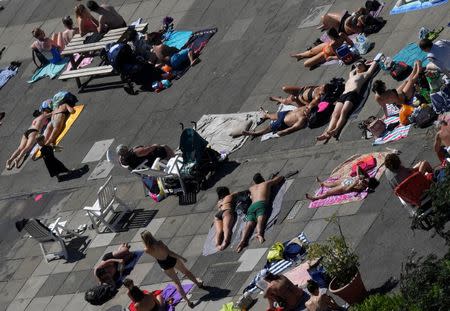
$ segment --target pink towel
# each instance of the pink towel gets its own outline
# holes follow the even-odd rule
[[[85,57],[78,66],[78,68],[82,68],[87,66],[91,64],[93,60],[93,58],[91,57]],[[71,63],[69,61],[67,68],[65,72],[70,71],[72,67]],[[74,58],[76,62],[79,59],[80,55],[80,54],[76,53]]]

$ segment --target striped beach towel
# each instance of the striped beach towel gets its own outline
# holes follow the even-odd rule
[[[398,126],[391,131],[386,133],[385,135],[376,139],[373,143],[373,145],[379,145],[394,141],[400,140],[401,139],[407,137],[410,129],[411,125],[406,125],[406,126],[399,124]],[[393,116],[384,120],[384,121],[387,126],[390,124],[394,123],[399,122],[399,117],[397,116]]]
[[[244,292],[248,292],[252,293],[260,289],[256,286],[257,281],[261,278],[263,273],[269,272],[276,275],[281,273],[298,262],[301,261],[305,258],[306,254],[305,252],[303,255],[299,256],[296,261],[286,260],[283,259],[272,263],[267,263],[264,269],[257,274],[249,285],[249,286],[244,289]],[[302,231],[297,237],[300,241],[307,246],[310,242]],[[284,246],[291,241],[291,240],[283,242]]]

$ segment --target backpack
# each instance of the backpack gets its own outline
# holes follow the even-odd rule
[[[408,77],[412,71],[412,67],[405,63],[406,62],[399,61],[401,62],[395,62],[392,66],[390,70],[390,73],[393,78],[397,81],[402,81]]]
[[[368,137],[367,132],[369,131],[368,128],[371,123],[378,119],[378,118],[374,116],[370,116],[370,117],[363,121],[358,124],[358,128],[362,131],[362,136],[364,139],[368,139]]]
[[[437,92],[430,95],[431,99],[431,103],[434,111],[438,114],[439,114],[450,111],[450,86],[447,86],[447,87]]]
[[[423,105],[417,115],[415,115],[414,120],[416,126],[420,128],[424,128],[430,125],[435,120],[437,116],[433,109],[428,105]]]
[[[67,91],[59,91],[53,96],[52,101],[52,105],[53,109],[55,109],[60,105],[65,103],[72,107],[76,106],[75,105],[78,101],[77,97],[73,94]]]
[[[336,49],[336,54],[340,60],[342,60],[345,64],[349,64],[353,62],[355,58],[355,56],[353,52],[352,52],[347,44],[343,44],[343,45]]]
[[[109,48],[106,52],[106,57],[108,62],[113,68],[121,73],[124,65],[128,63],[134,63],[135,59],[133,56],[133,52],[131,48],[128,44],[122,43],[118,43],[109,47]]]
[[[324,125],[329,121],[334,109],[334,106],[328,102],[321,102],[318,107],[313,107],[310,112],[310,114],[308,118],[308,127],[312,129],[315,128],[320,127]],[[322,108],[320,105],[323,104]]]
[[[94,305],[99,306],[97,305],[102,305],[111,299],[117,294],[118,290],[113,286],[109,284],[103,284],[92,287],[85,294],[85,300],[91,304]]]

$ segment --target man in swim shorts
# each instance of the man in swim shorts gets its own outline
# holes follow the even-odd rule
[[[281,111],[275,114],[265,112],[262,120],[271,120],[271,123],[267,127],[257,131],[243,131],[241,135],[252,136],[260,136],[265,134],[271,132],[280,136],[284,136],[288,134],[292,133],[301,129],[306,125],[310,109],[309,110],[309,106],[303,106],[290,111]]]
[[[256,225],[256,237],[261,244],[265,241],[264,236],[265,223],[268,216],[266,212],[268,208],[272,187],[281,183],[286,179],[282,176],[277,176],[267,181],[266,182],[260,173],[256,173],[253,178],[254,183],[249,189],[251,195],[252,203],[248,209],[245,220],[246,224],[242,234],[240,242],[236,249],[239,254],[248,244],[251,235]]]

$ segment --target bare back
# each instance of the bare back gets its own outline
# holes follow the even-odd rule
[[[125,22],[121,15],[117,13],[117,12],[114,8],[114,7],[107,5],[102,5],[102,10],[101,15],[98,22],[104,25],[107,25],[108,29],[114,29],[119,28],[124,26]]]
[[[134,304],[137,311],[150,311],[154,309],[157,305],[157,302],[152,293],[147,293],[145,295],[144,293],[144,298],[139,302],[137,302]]]
[[[277,280],[270,282],[269,288],[267,292],[267,296],[278,302],[284,303],[286,310],[292,310],[298,305],[300,300],[303,295],[303,290],[296,286],[284,276],[281,276],[281,278]]]
[[[265,181],[265,182],[258,184],[252,185],[249,189],[251,196],[253,202],[260,201],[266,201],[269,199],[271,191],[271,185],[269,181]]]
[[[165,260],[169,254],[169,251],[167,247],[163,242],[159,241],[158,241],[150,248],[145,247],[145,252],[151,256],[158,260]]]
[[[38,130],[39,132],[48,122],[48,120],[49,114],[44,113],[37,117],[33,120],[30,128],[33,128]]]

